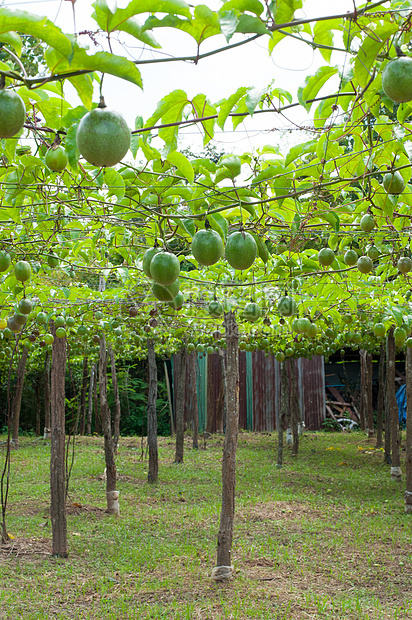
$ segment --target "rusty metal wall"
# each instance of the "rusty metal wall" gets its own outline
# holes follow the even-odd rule
[[[301,369],[300,376],[301,390],[305,425],[307,430],[320,430],[322,427],[322,423],[325,418],[325,387],[324,358],[320,356],[315,356],[310,360],[301,358],[300,363]]]
[[[239,351],[239,428],[263,432],[270,432],[276,429],[280,410],[280,365],[275,359],[273,355],[267,356],[261,351],[247,353]],[[295,361],[295,370],[297,374],[301,416],[308,430],[319,430],[325,417],[325,385],[323,357],[315,356],[311,360],[301,359]],[[202,411],[207,412],[205,425],[208,432],[222,432],[224,427],[223,412],[223,389],[220,359],[218,353],[207,356],[205,367],[204,387],[200,392],[198,387],[198,396],[202,402],[199,403],[199,419]],[[186,420],[191,421],[191,403],[187,399],[185,408]],[[177,370],[176,365],[178,354],[174,356],[174,370]],[[191,379],[187,371],[186,380],[188,386]],[[178,389],[174,380],[174,395]]]

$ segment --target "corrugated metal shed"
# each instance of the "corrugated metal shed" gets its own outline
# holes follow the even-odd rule
[[[270,432],[276,429],[280,410],[280,365],[273,355],[267,355],[261,351],[249,352],[239,351],[239,395],[240,401],[239,422],[240,428],[262,432]],[[199,431],[222,432],[224,428],[224,400],[221,364],[218,353],[197,356],[197,385],[199,420]],[[311,360],[299,359],[294,362],[302,418],[308,430],[319,430],[325,417],[325,385],[323,357],[315,356]],[[190,403],[186,402],[186,419],[190,420]],[[179,357],[178,353],[173,359],[173,367]],[[174,372],[174,394],[177,388]],[[191,380],[187,376],[187,384]]]

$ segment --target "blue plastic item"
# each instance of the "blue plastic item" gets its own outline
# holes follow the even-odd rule
[[[398,390],[396,394],[396,398],[398,406],[399,418],[399,422],[401,426],[406,426],[407,410],[406,389],[406,385],[402,385]]]

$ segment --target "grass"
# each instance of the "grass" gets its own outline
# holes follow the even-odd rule
[[[297,460],[286,450],[284,469],[276,469],[276,435],[239,434],[236,518],[233,551],[235,578],[227,584],[215,584],[209,577],[215,562],[219,509],[222,436],[212,437],[205,450],[193,451],[187,438],[184,465],[173,465],[174,447],[172,438],[160,438],[160,483],[155,487],[147,485],[147,460],[141,460],[140,438],[121,439],[118,462],[121,518],[105,515],[104,458],[102,437],[77,439],[68,506],[69,559],[51,559],[51,530],[49,514],[49,443],[23,438],[19,450],[12,453],[12,469],[7,530],[15,537],[7,546],[0,546],[0,617],[29,620],[52,619],[283,620],[404,620],[412,618],[411,517],[404,514],[403,497],[404,485],[390,481],[389,467],[382,464],[382,455],[362,433],[342,434],[306,433]]]

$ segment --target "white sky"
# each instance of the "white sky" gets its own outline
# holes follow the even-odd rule
[[[144,90],[125,81],[105,75],[104,92],[107,105],[123,114],[132,129],[136,115],[142,115],[145,120],[152,114],[159,100],[174,89],[184,89],[190,98],[199,93],[204,93],[212,103],[227,97],[242,86],[264,87],[275,79],[275,86],[288,90],[296,98],[296,90],[304,81],[306,76],[313,74],[324,62],[319,53],[308,46],[293,39],[283,40],[276,48],[271,58],[267,49],[268,37],[262,37],[256,41],[203,60],[197,65],[179,62],[140,66],[143,79]],[[279,144],[280,140],[289,144],[303,141],[304,137],[296,131],[286,134],[282,129],[293,127],[288,118],[297,123],[304,123],[307,118],[306,113],[301,109],[282,120],[276,115],[261,115],[238,126],[236,133],[232,132],[231,122],[227,122],[224,135],[220,133],[215,136],[214,145],[229,152],[247,151],[268,143]],[[20,2],[16,0],[4,0],[3,6],[45,15],[65,32],[74,32],[72,2],[65,0],[28,0]],[[154,33],[164,52],[177,56],[192,55],[196,53],[196,45],[193,39],[184,33],[158,28]],[[296,17],[316,17],[353,11],[354,0],[305,0],[302,10],[297,12]],[[94,28],[95,23],[90,18],[93,9],[91,0],[79,0],[75,5],[77,31]],[[140,42],[129,37],[128,41],[135,47],[130,50],[136,59],[141,58],[159,57],[158,53],[147,50],[143,51]],[[192,127],[185,131],[184,145],[191,145],[196,149],[202,149],[202,143],[196,128]],[[226,45],[224,36],[216,36],[207,40],[201,48],[201,52]],[[340,65],[343,61],[344,53],[335,53],[331,61]],[[204,4],[216,9],[221,5],[215,0],[205,0]],[[67,90],[69,101],[76,103],[74,95]],[[127,0],[118,1],[118,7],[127,5]],[[364,0],[355,0],[357,6],[364,4]],[[86,43],[86,37],[81,37],[82,44]],[[233,37],[231,43],[241,39]],[[104,37],[97,39],[104,44]],[[276,132],[269,131],[276,127]]]

